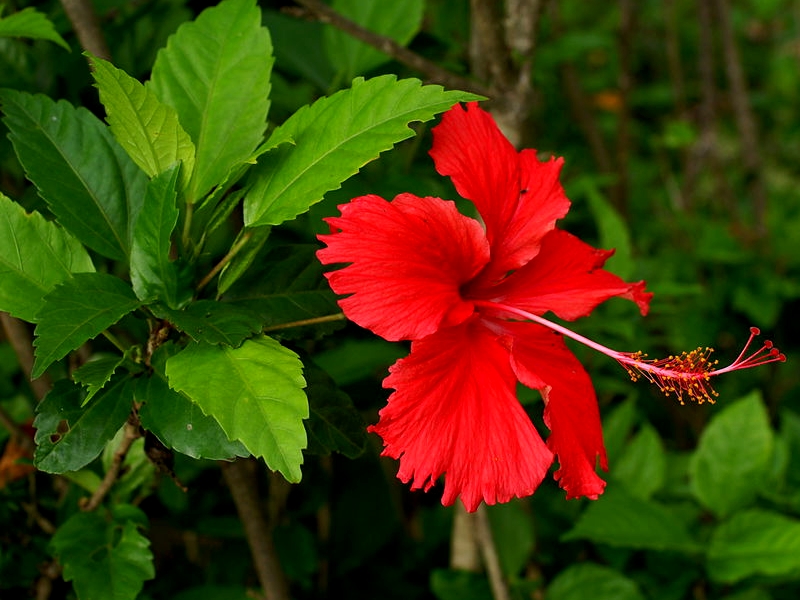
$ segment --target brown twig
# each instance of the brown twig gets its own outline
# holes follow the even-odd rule
[[[22,321],[4,312],[0,312],[0,319],[5,335],[12,347],[18,359],[21,368],[26,378],[30,383],[31,388],[37,400],[41,400],[48,393],[52,386],[49,376],[45,374],[34,380],[30,379],[34,361],[32,338],[26,324]]]
[[[491,90],[478,82],[461,76],[442,68],[435,63],[399,44],[391,38],[378,34],[363,27],[342,15],[318,0],[294,0],[299,4],[306,8],[317,20],[330,25],[373,47],[398,61],[419,72],[429,80],[452,89],[459,89],[486,96],[493,95]]]
[[[476,535],[474,515],[466,511],[463,505],[459,502],[453,507],[454,517],[450,543],[450,568],[475,572],[480,571],[480,557]]]
[[[265,516],[262,504],[258,494],[256,470],[259,464],[251,459],[237,459],[232,462],[220,462],[220,466],[227,485],[231,493],[244,529],[258,578],[265,596],[267,600],[289,600],[288,584],[279,563],[272,539],[272,525]]]
[[[81,511],[92,511],[96,509],[111,489],[118,478],[126,457],[133,443],[141,436],[138,424],[134,423],[135,418],[130,418],[124,427],[123,437],[113,457],[112,462],[101,483],[89,499],[83,498],[80,504]]]
[[[509,590],[502,571],[495,543],[493,537],[486,507],[483,503],[479,507],[475,515],[475,532],[483,561],[490,583],[494,600],[510,600]]]
[[[345,317],[343,313],[334,313],[336,314],[327,315],[285,323],[264,327],[261,331],[265,333],[278,330],[326,323],[345,320]]]
[[[765,219],[767,200],[762,172],[762,165],[758,129],[751,107],[741,59],[736,41],[727,0],[716,0],[715,4],[721,37],[725,67],[731,90],[731,97],[736,123],[741,135],[741,152],[746,176],[750,183],[749,187],[753,201],[756,233],[762,236],[765,232]]]
[[[111,57],[109,49],[99,24],[99,20],[90,0],[60,0],[67,16],[70,21],[82,48],[95,56],[110,61]]]

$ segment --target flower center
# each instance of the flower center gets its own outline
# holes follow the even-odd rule
[[[634,382],[643,377],[654,384],[666,395],[674,394],[680,403],[684,404],[686,398],[700,404],[707,402],[714,403],[718,393],[713,389],[710,378],[730,372],[760,366],[774,362],[785,362],[786,358],[769,340],[765,341],[759,349],[749,354],[748,350],[755,337],[761,334],[757,327],[750,327],[750,336],[739,355],[731,364],[723,368],[717,368],[718,361],[710,359],[714,349],[708,348],[700,348],[663,359],[649,360],[646,354],[639,352],[628,353],[616,351],[606,347],[545,318],[495,301],[474,301],[476,306],[499,309],[537,323],[577,341],[616,360],[628,373]]]

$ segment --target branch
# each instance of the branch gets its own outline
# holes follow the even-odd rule
[[[492,534],[486,506],[482,504],[479,506],[475,516],[475,532],[483,561],[485,567],[488,575],[494,600],[510,600],[509,591],[502,572],[497,551]]]
[[[430,61],[401,45],[391,38],[378,34],[363,27],[342,15],[318,0],[294,0],[304,7],[321,22],[328,24],[375,48],[401,63],[423,74],[426,78],[447,88],[468,91],[489,97],[493,95],[493,91],[477,82],[451,72]]]
[[[138,425],[131,422],[131,417],[124,427],[124,432],[122,440],[113,457],[111,466],[106,473],[100,485],[91,497],[87,499],[83,498],[80,503],[81,510],[88,512],[96,509],[111,489],[118,478],[126,457],[133,443],[141,436]]]
[[[741,134],[741,148],[743,163],[747,177],[750,181],[750,192],[753,197],[754,205],[755,226],[758,234],[763,235],[765,231],[764,222],[767,202],[762,173],[762,165],[758,131],[755,118],[750,104],[747,86],[730,16],[730,10],[727,0],[716,0],[717,16],[720,28],[725,67],[731,89],[731,99],[738,128]]]
[[[475,572],[480,571],[480,559],[474,524],[474,515],[467,513],[463,505],[459,502],[454,507],[454,518],[450,544],[450,568]]]
[[[25,377],[29,382],[32,390],[37,400],[41,400],[49,391],[52,386],[49,376],[45,374],[34,380],[30,379],[34,361],[34,356],[32,338],[25,323],[19,319],[15,318],[4,312],[0,312],[0,322],[7,338],[17,356],[21,368]]]
[[[306,319],[290,322],[264,327],[261,331],[265,333],[277,330],[281,330],[290,328],[321,324],[336,321],[345,320],[345,315],[342,313],[336,313],[334,314],[328,315]]]
[[[232,462],[220,462],[220,466],[227,485],[230,490],[246,535],[259,581],[267,600],[290,600],[288,585],[279,563],[272,539],[272,528],[264,513],[258,493],[256,471],[258,463],[252,460],[237,459]]]
[[[100,58],[111,61],[110,52],[100,27],[99,20],[94,10],[90,0],[61,0],[62,5],[83,49]]]

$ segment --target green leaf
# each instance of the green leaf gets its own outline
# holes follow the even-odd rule
[[[255,312],[245,307],[227,303],[209,300],[199,300],[189,305],[182,310],[165,310],[158,313],[162,315],[179,329],[190,336],[193,340],[210,344],[223,344],[235,347],[240,345],[244,339],[261,330],[262,324],[260,316]]]
[[[755,575],[780,576],[800,576],[800,521],[792,519],[778,513],[762,510],[752,509],[735,514],[729,521],[718,526],[712,534],[707,553],[707,563],[709,575],[713,581],[730,584]]]
[[[624,279],[632,278],[635,267],[632,254],[632,244],[627,223],[601,192],[592,178],[587,177],[580,180],[580,186],[587,199],[598,230],[600,247],[615,249],[614,255],[607,261],[607,267],[617,275]]]
[[[230,441],[216,420],[212,417],[203,414],[199,406],[182,394],[170,389],[164,371],[167,358],[176,352],[172,344],[166,344],[156,351],[151,360],[154,371],[152,376],[139,378],[136,383],[135,392],[135,399],[143,404],[138,412],[143,427],[154,434],[165,446],[193,458],[215,460],[229,460],[236,456],[250,455],[241,443]]]
[[[111,259],[127,258],[132,225],[141,205],[147,178],[117,143],[105,125],[85,108],[76,108],[65,101],[54,102],[49,97],[2,89],[0,96],[10,139],[27,175],[60,223],[88,247]]]
[[[308,452],[327,455],[334,451],[353,459],[363,454],[367,443],[365,423],[354,406],[349,396],[337,388],[329,376],[321,368],[311,365],[306,367],[305,374],[308,384],[307,393],[310,410],[310,417],[306,424],[308,439]]]
[[[19,205],[0,193],[0,309],[26,321],[33,322],[36,314],[44,302],[43,297],[58,284],[77,272],[94,272],[94,266],[84,247],[67,232],[54,223],[47,221],[38,213],[28,213]]]
[[[666,475],[666,456],[662,442],[656,430],[650,425],[645,423],[634,438],[630,441],[623,454],[613,467],[613,475],[616,480],[622,482],[628,491],[635,496],[646,499],[650,497],[663,486]]]
[[[613,489],[610,485],[603,495],[596,501],[589,504],[573,528],[562,537],[563,540],[586,539],[599,543],[636,549],[669,550],[692,552],[696,550],[695,543],[681,521],[657,503],[639,498],[618,487]]]
[[[42,309],[37,313],[34,345],[36,356],[32,372],[32,378],[40,376],[50,364],[99,334],[141,304],[127,283],[111,275],[102,273],[79,273],[59,284],[46,296]]]
[[[402,45],[407,45],[420,29],[425,6],[424,0],[405,0],[401,2],[386,2],[382,0],[334,0],[331,8],[372,32],[388,37]],[[331,63],[337,66],[341,78],[346,82],[390,60],[389,56],[362,42],[334,27],[328,26],[325,31],[325,49]]]
[[[178,219],[178,210],[176,206],[176,186],[180,165],[176,164],[154,178],[148,184],[141,213],[135,224],[131,249],[130,272],[132,286],[138,298],[143,301],[161,300],[172,308],[177,308],[180,303],[187,301],[191,295],[190,291],[179,292],[177,270],[175,265],[170,259],[171,237]]]
[[[123,505],[115,507],[114,514],[109,518],[100,511],[75,513],[57,530],[51,541],[53,550],[63,568],[64,581],[72,581],[77,596],[81,599],[135,600],[142,588],[145,581],[155,577],[152,554],[149,548],[149,541],[139,530],[141,521],[147,522],[147,518],[139,509],[129,506],[122,512]],[[126,514],[133,511],[138,512],[136,520],[125,519]]]
[[[296,355],[271,338],[264,336],[247,340],[239,348],[193,343],[167,361],[166,371],[171,387],[184,393],[200,406],[205,414],[213,416],[220,424],[230,439],[241,441],[253,455],[264,458],[269,468],[281,472],[289,482],[298,482],[301,478],[302,450],[307,443],[303,420],[308,417],[308,403],[302,388],[306,385],[302,375],[302,364]]]
[[[603,421],[603,433],[609,464],[614,465],[621,455],[624,447],[636,421],[637,415],[635,398],[630,398],[616,406],[605,417]]]
[[[493,537],[501,567],[506,577],[511,580],[517,577],[529,562],[535,546],[534,524],[531,514],[520,502],[513,501],[507,503],[491,505],[486,507]]]
[[[152,90],[110,63],[97,57],[90,57],[94,68],[92,73],[99,91],[100,100],[106,111],[111,132],[135,163],[151,178],[161,174],[176,163],[182,163],[180,189],[186,191],[194,168],[195,148],[189,136],[180,125],[175,109],[161,102]]]
[[[245,225],[250,226],[270,224],[277,225],[304,212],[327,192],[336,189],[362,167],[399,142],[415,135],[407,124],[417,121],[427,121],[457,102],[478,99],[475,95],[457,91],[445,91],[437,85],[422,86],[417,79],[397,79],[392,74],[367,80],[358,77],[349,88],[300,109],[271,134],[278,140],[294,139],[296,145],[282,145],[262,156],[251,173],[250,188],[244,200]]]
[[[407,350],[402,345],[385,341],[381,339],[372,338],[370,339],[351,339],[332,349],[318,353],[314,358],[314,362],[325,370],[339,386],[344,386],[366,379],[380,379],[386,375],[386,369],[397,360],[407,354]]]
[[[216,6],[203,11],[195,21],[183,24],[157,55],[149,85],[157,97],[175,109],[183,127],[191,137],[196,147],[195,168],[189,195],[191,201],[197,200],[226,178],[231,170],[249,159],[253,151],[263,140],[269,107],[270,76],[273,63],[272,46],[268,31],[261,26],[261,14],[254,0],[225,0]]]
[[[635,582],[613,569],[592,563],[583,563],[570,566],[559,574],[550,584],[547,590],[547,600],[585,600],[589,597],[593,600],[644,600],[645,598]]]
[[[59,380],[37,408],[37,416],[34,422],[36,448],[33,462],[40,470],[50,473],[60,473],[79,470],[97,457],[127,419],[132,405],[132,380],[127,377],[118,377],[97,394],[87,406],[82,406],[83,389],[67,380]]]
[[[768,476],[771,463],[774,441],[774,434],[770,426],[768,414],[758,391],[754,392],[725,407],[715,415],[701,435],[697,448],[690,463],[691,488],[702,505],[720,517],[728,516],[738,509],[746,506],[754,500],[764,480]]]
[[[0,37],[22,37],[36,39],[42,39],[54,42],[69,51],[71,50],[65,40],[58,34],[50,20],[42,13],[37,11],[33,8],[29,7],[0,19]],[[2,12],[2,6],[0,6],[0,15]]]
[[[234,285],[225,296],[227,300],[258,313],[265,329],[277,329],[284,325],[336,314],[340,312],[336,299],[323,275],[323,269],[314,254],[318,247],[310,245],[287,245],[273,248],[250,269],[238,285]],[[297,327],[279,330],[284,337],[307,335],[308,328]],[[321,331],[328,332],[343,325],[340,321],[316,326]]]
[[[125,362],[125,357],[117,355],[101,355],[92,358],[72,373],[72,377],[75,382],[83,385],[86,389],[86,396],[83,401],[82,406],[90,401],[98,391],[102,389],[111,378],[118,367]]]
[[[430,587],[437,600],[493,600],[493,595],[488,581],[485,575],[473,572],[449,569],[434,569],[431,575]]]
[[[244,250],[235,255],[231,261],[227,263],[220,274],[218,285],[218,294],[222,295],[245,273],[255,260],[270,236],[271,230],[271,226],[263,226],[254,228],[244,228],[240,231],[231,247],[234,247],[241,242],[247,236],[247,240]]]

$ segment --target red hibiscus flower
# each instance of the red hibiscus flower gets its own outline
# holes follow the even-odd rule
[[[318,238],[328,246],[317,253],[322,264],[349,263],[327,274],[332,289],[345,297],[338,302],[349,319],[390,341],[412,340],[410,355],[394,364],[383,386],[393,390],[377,424],[368,428],[383,438],[384,454],[400,461],[398,478],[426,491],[444,474],[443,505],[451,505],[459,495],[467,510],[532,494],[556,458],[559,466],[554,476],[569,497],[597,498],[605,486],[595,467],[607,468],[598,406],[589,376],[563,341],[564,334],[614,357],[635,377],[644,376],[669,391],[711,400],[708,377],[714,374],[703,350],[664,361],[646,361],[640,355],[614,352],[541,317],[549,311],[565,321],[588,315],[598,304],[612,297],[630,298],[646,315],[651,296],[643,282],[628,283],[601,268],[614,251],[597,250],[554,225],[568,211],[570,204],[558,180],[562,159],[539,161],[534,150],[516,151],[477,102],[453,107],[433,130],[434,141],[431,155],[439,173],[450,177],[460,195],[474,203],[483,224],[458,212],[454,202],[402,193],[389,202],[375,195],[361,196],[339,207],[342,216],[325,219],[333,232]],[[544,422],[551,432],[545,445],[516,396],[517,383],[539,390],[544,400]],[[759,358],[742,359],[725,370],[760,364]],[[767,345],[766,360],[779,359],[777,350]]]

